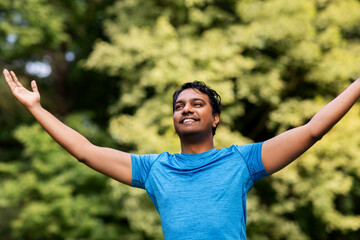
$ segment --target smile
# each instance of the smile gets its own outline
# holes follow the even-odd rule
[[[187,124],[189,124],[197,121],[197,120],[190,118],[185,118],[182,122],[182,123]]]

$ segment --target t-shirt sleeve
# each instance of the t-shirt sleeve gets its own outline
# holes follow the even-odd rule
[[[261,152],[263,142],[258,143],[242,145],[237,146],[238,149],[244,158],[245,162],[246,163],[253,181],[256,182],[265,177],[270,175],[266,172],[266,171],[263,164]]]
[[[158,156],[158,154],[149,154],[143,155],[131,154],[132,174],[132,181],[131,186],[139,188],[145,189],[145,183],[147,179],[152,165],[155,161]]]

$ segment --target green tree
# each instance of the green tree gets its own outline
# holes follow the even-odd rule
[[[86,1],[79,0],[71,1],[36,0],[5,0],[0,2],[0,65],[4,68],[15,71],[25,84],[35,77],[42,92],[43,103],[53,112],[59,115],[64,115],[70,111],[90,109],[97,113],[95,120],[105,128],[108,116],[106,110],[103,106],[111,102],[115,94],[112,90],[115,82],[108,78],[90,71],[86,71],[79,66],[79,62],[86,58],[92,49],[93,42],[97,39],[103,38],[102,23],[106,7],[113,4],[114,0]],[[20,108],[11,98],[5,82],[0,81],[0,124],[4,127],[0,134],[0,153],[5,159],[9,159],[19,151],[16,151],[20,146],[12,136],[11,129],[15,128],[19,123],[29,123],[34,120]],[[47,67],[47,72],[36,71],[33,66]]]
[[[254,0],[232,1],[201,0],[167,1],[124,0],[116,3],[109,11],[109,17],[105,22],[105,30],[109,41],[98,41],[85,67],[110,76],[119,77],[119,101],[110,108],[113,114],[109,131],[120,144],[128,145],[139,153],[168,151],[177,152],[179,147],[172,125],[171,92],[183,82],[195,80],[205,81],[220,93],[223,98],[224,107],[221,124],[216,139],[217,148],[231,144],[265,140],[285,130],[305,123],[318,110],[347,86],[360,72],[358,65],[360,58],[359,30],[360,26],[360,1],[319,1]],[[359,143],[356,131],[359,120],[355,110],[320,143],[285,170],[258,184],[249,196],[248,239],[344,239],[355,239],[360,230],[359,208],[355,205],[358,199],[359,179],[358,157]]]
[[[68,239],[91,238],[98,239],[104,237],[111,239],[122,237],[137,240],[141,234],[129,230],[129,225],[122,210],[120,197],[114,199],[110,198],[112,185],[107,177],[95,175],[90,170],[74,165],[74,159],[62,151],[40,130],[39,126],[20,127],[13,138],[13,130],[21,124],[30,124],[33,120],[29,114],[12,99],[3,79],[0,83],[0,154],[1,158],[0,167],[0,239]],[[17,72],[21,81],[26,85],[31,78],[36,78],[42,94],[42,101],[46,107],[61,117],[71,111],[80,111],[81,114],[68,116],[71,125],[79,128],[83,127],[89,138],[95,138],[99,145],[113,146],[105,132],[108,116],[106,106],[114,97],[113,86],[115,82],[110,78],[81,68],[79,62],[88,56],[95,39],[104,37],[102,33],[102,22],[105,8],[115,2],[111,0],[92,1],[88,2],[80,0],[73,1],[29,0],[5,0],[0,2],[0,65]],[[41,64],[51,68],[51,74],[47,76],[27,69],[28,64]],[[97,127],[89,126],[91,115]],[[110,217],[114,210],[119,205],[119,211]],[[103,208],[103,203],[109,207]],[[66,58],[70,52],[70,57]]]
[[[65,121],[97,143],[139,153],[159,152],[164,151],[179,152],[179,143],[172,126],[171,94],[183,81],[204,80],[221,94],[224,105],[221,124],[215,138],[218,147],[264,140],[288,129],[302,124],[359,75],[360,1],[312,0],[270,0],[266,1],[254,0],[193,0],[173,1],[155,0],[89,1],[6,0],[0,2],[0,63],[19,72],[29,61],[50,64],[53,73],[47,78],[39,78],[39,88],[45,90],[44,103],[52,110],[62,115],[74,110],[89,110],[81,114],[70,114]],[[30,118],[10,98],[9,91],[0,82],[0,123],[3,127],[0,134],[1,156],[5,156],[0,165],[0,237],[6,239],[162,239],[159,218],[145,192],[120,185],[82,166],[58,147],[37,125],[23,126],[17,129],[14,138],[10,138],[11,130],[21,122],[30,123]],[[317,145],[288,168],[257,184],[248,197],[248,239],[357,239],[360,226],[358,201],[360,193],[359,138],[356,132],[360,121],[357,107]],[[111,117],[109,132],[119,145],[114,145],[103,129],[107,124],[108,112]],[[67,62],[64,55],[70,52],[75,53],[75,61]],[[22,82],[30,79],[29,73],[23,72]],[[89,116],[94,116],[95,125]]]
[[[144,239],[145,233],[140,224],[145,221],[153,225],[159,225],[159,217],[153,217],[154,214],[147,215],[148,211],[154,212],[154,208],[150,201],[136,191],[128,192],[125,186],[118,187],[119,183],[80,164],[59,146],[43,131],[39,125],[35,125],[18,127],[14,135],[25,147],[22,160],[11,163],[0,163],[0,172],[7,177],[0,186],[1,195],[0,200],[0,237],[6,239],[127,239],[131,240]],[[111,139],[102,133],[94,123],[85,114],[73,114],[64,119],[66,123],[84,134],[98,144],[104,144],[115,148]],[[161,237],[161,228],[151,227],[148,231],[154,236]],[[138,210],[138,203],[143,207]]]

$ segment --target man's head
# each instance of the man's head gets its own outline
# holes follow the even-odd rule
[[[181,93],[185,91],[192,90],[199,93],[207,95],[208,99],[204,99],[206,102],[207,100],[209,105],[210,104],[212,111],[213,118],[216,115],[218,119],[219,118],[222,109],[221,98],[219,94],[204,83],[199,81],[195,81],[193,82],[189,82],[182,85],[180,89],[174,92],[173,97],[173,110],[174,114],[177,111],[178,99]],[[212,134],[215,135],[215,132],[218,124],[218,120],[217,119],[216,125],[212,127]]]

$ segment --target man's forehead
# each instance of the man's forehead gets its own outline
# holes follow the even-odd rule
[[[176,101],[177,102],[184,101],[192,99],[201,99],[205,101],[209,102],[209,98],[208,96],[197,89],[194,89],[190,88],[182,91],[179,95]]]

